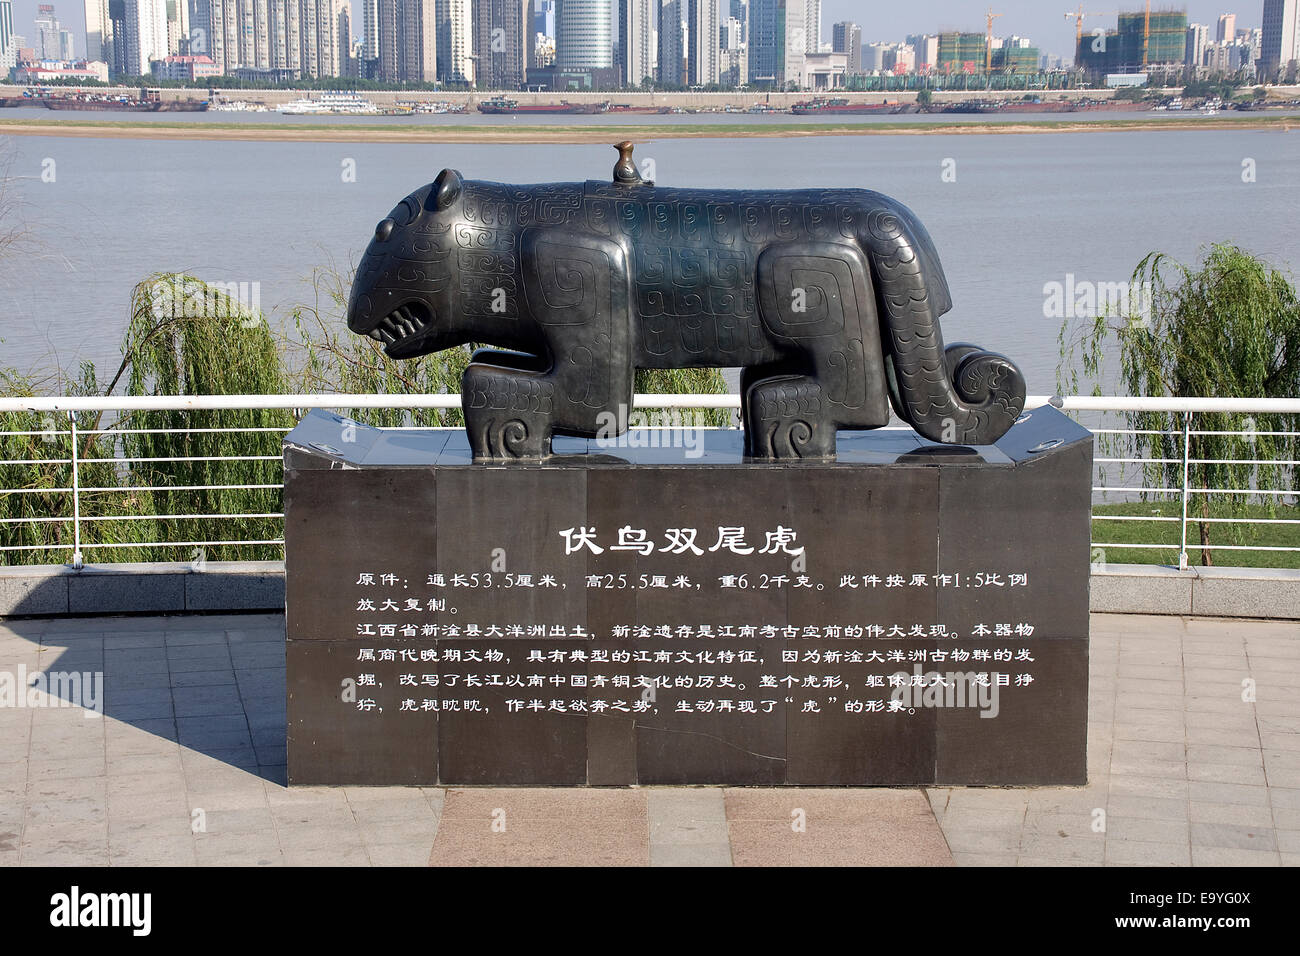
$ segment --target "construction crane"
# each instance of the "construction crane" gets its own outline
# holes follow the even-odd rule
[[[1068,12],[1063,15],[1068,19],[1073,18],[1076,23],[1076,50],[1082,39],[1083,27],[1083,22],[1085,18],[1107,16],[1118,16],[1120,11],[1094,12],[1085,12],[1081,3],[1078,10],[1074,12]]]
[[[1150,0],[1146,0],[1145,9],[1144,31],[1143,42],[1143,60],[1142,64],[1144,73],[1148,66],[1149,47],[1150,35],[1150,25],[1151,7]]]
[[[1076,51],[1081,42],[1082,34],[1083,20],[1088,17],[1111,16],[1121,16],[1124,11],[1092,12],[1085,12],[1081,3],[1076,12],[1066,12],[1065,17],[1075,19],[1076,25]],[[1150,24],[1151,8],[1150,0],[1146,0],[1144,18],[1143,47],[1142,64],[1144,71],[1148,65],[1151,28]]]
[[[986,65],[985,74],[989,75],[991,71],[993,27],[993,21],[1005,15],[993,13],[992,7],[989,6],[986,17],[987,21],[986,38]]]

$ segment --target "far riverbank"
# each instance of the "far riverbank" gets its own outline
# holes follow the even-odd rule
[[[922,135],[1010,135],[1110,131],[1229,130],[1300,130],[1300,114],[1270,115],[1247,114],[1239,116],[1201,116],[1090,120],[1044,120],[1031,123],[1011,120],[847,123],[791,123],[629,124],[625,125],[595,124],[516,126],[330,123],[211,123],[188,121],[46,119],[0,116],[0,135],[172,140],[406,143],[520,143],[585,144],[630,139],[641,142],[670,139],[755,137],[790,138],[825,136]]]

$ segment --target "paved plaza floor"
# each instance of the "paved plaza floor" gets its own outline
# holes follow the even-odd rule
[[[1094,614],[1092,624],[1088,786],[1059,788],[815,789],[647,788],[629,789],[285,788],[284,617],[277,615],[0,620],[0,677],[52,672],[103,672],[105,688],[101,718],[50,694],[0,709],[0,865],[773,865],[1295,865],[1300,862],[1300,623]]]

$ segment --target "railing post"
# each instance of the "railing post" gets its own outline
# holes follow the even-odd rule
[[[72,488],[74,513],[73,523],[74,529],[74,550],[72,564],[75,570],[81,570],[84,566],[84,559],[81,547],[80,524],[78,435],[77,430],[76,413],[69,410],[68,415],[70,423]]]
[[[1179,561],[1179,570],[1188,570],[1187,533],[1189,486],[1190,428],[1192,412],[1184,412],[1184,423],[1183,434],[1184,440],[1183,461],[1182,496],[1181,543]]]

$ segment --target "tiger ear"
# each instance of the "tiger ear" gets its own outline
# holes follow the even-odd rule
[[[458,171],[451,169],[444,169],[435,179],[426,204],[429,209],[436,211],[444,210],[453,204],[461,194],[463,183],[461,175]]]

